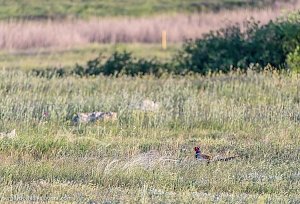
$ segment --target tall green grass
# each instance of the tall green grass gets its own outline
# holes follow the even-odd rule
[[[0,70],[0,132],[7,131],[16,128],[18,136],[14,139],[4,138],[0,140],[0,198],[4,201],[20,199],[27,200],[81,202],[95,201],[116,203],[121,202],[178,202],[182,203],[201,202],[230,202],[234,203],[273,202],[299,202],[299,130],[299,83],[297,77],[267,72],[258,74],[249,70],[246,74],[232,73],[225,75],[197,76],[163,76],[159,79],[152,76],[136,77],[99,77],[79,78],[74,76],[48,79],[35,77],[20,71]],[[74,113],[86,111],[115,111],[119,113],[117,122],[103,122],[74,126],[69,122]],[[241,156],[236,160],[224,163],[218,162],[207,165],[194,160],[193,147],[200,144],[203,152],[215,155],[224,154]],[[131,109],[132,105],[145,99],[154,100],[161,104],[158,112],[143,112]]]

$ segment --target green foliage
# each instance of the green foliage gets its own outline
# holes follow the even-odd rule
[[[235,25],[213,32],[211,32],[200,39],[193,41],[189,41],[184,44],[183,49],[175,58],[177,65],[177,71],[182,72],[186,70],[205,74],[211,71],[215,72],[216,71],[228,72],[233,68],[247,69],[251,64],[259,64],[262,68],[269,64],[272,66],[279,68],[284,68],[288,54],[295,49],[300,42],[300,24],[297,22],[285,19],[283,20],[272,21],[267,24],[262,26],[255,22],[251,21],[244,23],[245,30],[244,32],[239,24]]]
[[[131,53],[125,51],[121,53],[117,52],[113,53],[111,57],[109,57],[105,64],[103,66],[103,74],[105,75],[109,75],[118,74],[122,72],[129,74],[130,69],[132,73],[134,73],[139,70],[135,70],[136,67],[135,67]]]
[[[133,57],[131,53],[126,51],[120,52],[116,51],[105,61],[101,56],[91,60],[89,60],[85,66],[76,65],[76,66],[72,72],[73,73],[81,76],[86,75],[97,75],[101,74],[106,75],[115,75],[124,74],[133,76],[142,74],[152,74],[159,75],[161,70],[167,66],[165,64],[161,63],[154,58],[149,60],[143,58],[137,59]]]
[[[298,46],[295,50],[295,51],[290,53],[289,55],[288,53],[287,62],[288,66],[292,71],[296,73],[300,73],[300,47]]]

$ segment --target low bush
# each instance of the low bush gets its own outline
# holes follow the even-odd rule
[[[204,35],[203,38],[192,41],[188,41],[183,45],[183,49],[178,53],[174,59],[176,63],[175,71],[178,72],[190,71],[204,74],[217,71],[227,72],[235,68],[246,69],[252,64],[259,64],[262,68],[269,64],[280,69],[285,68],[288,54],[294,51],[300,43],[300,19],[294,16],[299,16],[299,12],[298,14],[289,15],[288,17],[279,19],[275,21],[271,21],[265,25],[261,25],[257,22],[250,21],[246,22],[243,28],[238,24]]]
[[[166,70],[167,66],[166,64],[162,63],[155,59],[143,59],[145,58],[137,59],[131,55],[133,54],[125,51],[123,52],[114,52],[106,61],[100,56],[92,60],[88,61],[85,66],[76,65],[72,73],[82,76],[91,75],[97,75],[101,74],[106,75],[115,75],[124,74],[133,76],[138,75],[151,74],[158,75]]]
[[[287,64],[289,68],[290,68],[292,72],[296,73],[300,73],[300,47],[298,46],[295,50],[295,51],[290,53],[287,58]]]

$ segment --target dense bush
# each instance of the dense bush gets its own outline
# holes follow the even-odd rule
[[[295,51],[290,53],[287,58],[287,64],[290,69],[294,72],[296,73],[300,73],[300,47],[298,46],[295,50]]]
[[[178,72],[182,72],[186,70],[205,74],[211,71],[218,71],[227,72],[233,68],[247,69],[252,64],[258,64],[263,67],[269,64],[278,68],[285,68],[288,54],[294,51],[300,43],[300,22],[293,17],[293,21],[290,16],[283,19],[279,19],[262,26],[255,22],[251,21],[245,23],[243,31],[240,25],[235,25],[213,32],[211,32],[200,39],[186,42],[183,47],[183,50],[179,52],[175,59],[176,63],[175,70]]]
[[[95,59],[91,60],[87,62],[86,66],[77,65],[73,71],[74,74],[82,75],[97,75],[101,74],[106,75],[115,75],[124,74],[133,76],[141,74],[141,75],[146,74],[150,74],[159,75],[163,70],[167,68],[167,65],[160,62],[155,59],[143,59],[145,58],[138,59],[133,57],[131,53],[125,51],[123,52],[114,52],[107,60],[103,60],[101,56]]]

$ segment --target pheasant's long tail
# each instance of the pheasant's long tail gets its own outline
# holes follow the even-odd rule
[[[212,160],[215,161],[229,161],[237,158],[238,157],[240,156],[231,156],[231,157],[217,158]]]

